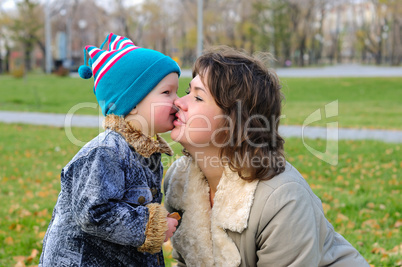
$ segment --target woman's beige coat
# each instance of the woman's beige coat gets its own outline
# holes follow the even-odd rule
[[[165,190],[166,194],[165,205],[170,212],[179,211],[182,216],[180,224],[172,239],[174,250],[174,256],[178,261],[179,266],[265,266],[351,266],[356,267],[369,265],[353,246],[334,230],[331,224],[325,218],[320,200],[311,190],[307,183],[296,169],[288,163],[285,172],[268,181],[245,182],[238,175],[227,168],[220,181],[214,200],[214,205],[211,210],[209,195],[209,187],[204,176],[191,157],[185,156],[174,162],[166,174],[165,181]]]

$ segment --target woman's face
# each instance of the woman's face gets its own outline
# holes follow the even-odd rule
[[[217,133],[221,130],[220,127],[224,118],[222,110],[217,105],[207,86],[202,81],[198,74],[190,83],[187,95],[174,101],[175,105],[180,109],[176,114],[176,119],[173,123],[175,126],[171,132],[171,136],[173,140],[182,144],[185,148],[194,147],[199,147],[216,146],[217,142],[215,139]]]

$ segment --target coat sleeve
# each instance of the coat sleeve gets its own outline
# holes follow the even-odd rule
[[[294,181],[283,185],[276,189],[267,200],[261,214],[256,240],[258,261],[256,266],[267,266],[271,265],[280,266],[318,266],[321,258],[322,243],[324,242],[325,235],[320,235],[320,231],[325,231],[326,227],[325,219],[314,206],[317,203],[313,203],[308,191],[302,186]]]
[[[122,200],[125,192],[125,182],[124,163],[116,152],[109,148],[100,147],[94,149],[86,156],[79,159],[70,166],[69,170],[69,174],[72,185],[72,198],[71,209],[75,220],[84,232],[114,243],[138,247],[143,246],[144,250],[148,252],[153,253],[160,251],[165,237],[165,233],[167,229],[167,223],[166,218],[167,212],[160,204],[154,203],[144,206],[132,206]]]

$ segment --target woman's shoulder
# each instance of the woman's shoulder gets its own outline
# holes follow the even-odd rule
[[[307,182],[296,168],[288,162],[286,162],[285,171],[275,176],[269,180],[260,181],[258,188],[259,187],[263,189],[263,190],[274,191],[278,189],[283,186],[288,186],[292,184],[305,188],[307,191],[311,191],[311,190]]]
[[[260,181],[257,187],[255,194],[255,198],[260,204],[262,209],[269,201],[270,204],[275,203],[280,206],[288,203],[292,201],[302,201],[306,200],[310,201],[315,204],[315,207],[321,210],[322,206],[320,199],[315,195],[306,181],[296,168],[287,162],[286,164],[285,171],[269,180],[264,181]]]

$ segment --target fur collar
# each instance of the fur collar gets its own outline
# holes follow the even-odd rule
[[[170,156],[173,155],[173,151],[163,138],[157,135],[157,140],[155,140],[151,137],[144,134],[141,131],[134,128],[132,126],[129,122],[125,121],[123,117],[121,117],[114,115],[107,115],[103,123],[103,128],[108,129],[115,131],[124,137],[128,144],[133,147],[135,151],[144,157],[149,158],[154,152],[164,153]]]
[[[227,167],[221,178],[214,200],[214,205],[211,210],[209,198],[209,187],[205,178],[201,171],[190,157],[182,157],[174,163],[166,175],[170,178],[169,183],[169,189],[166,194],[166,200],[169,205],[178,210],[184,211],[180,226],[173,236],[172,241],[174,246],[180,253],[186,261],[186,264],[190,266],[239,266],[241,262],[241,256],[235,244],[225,231],[228,230],[240,233],[247,228],[250,211],[253,203],[255,191],[259,181],[248,182],[242,179]]]

